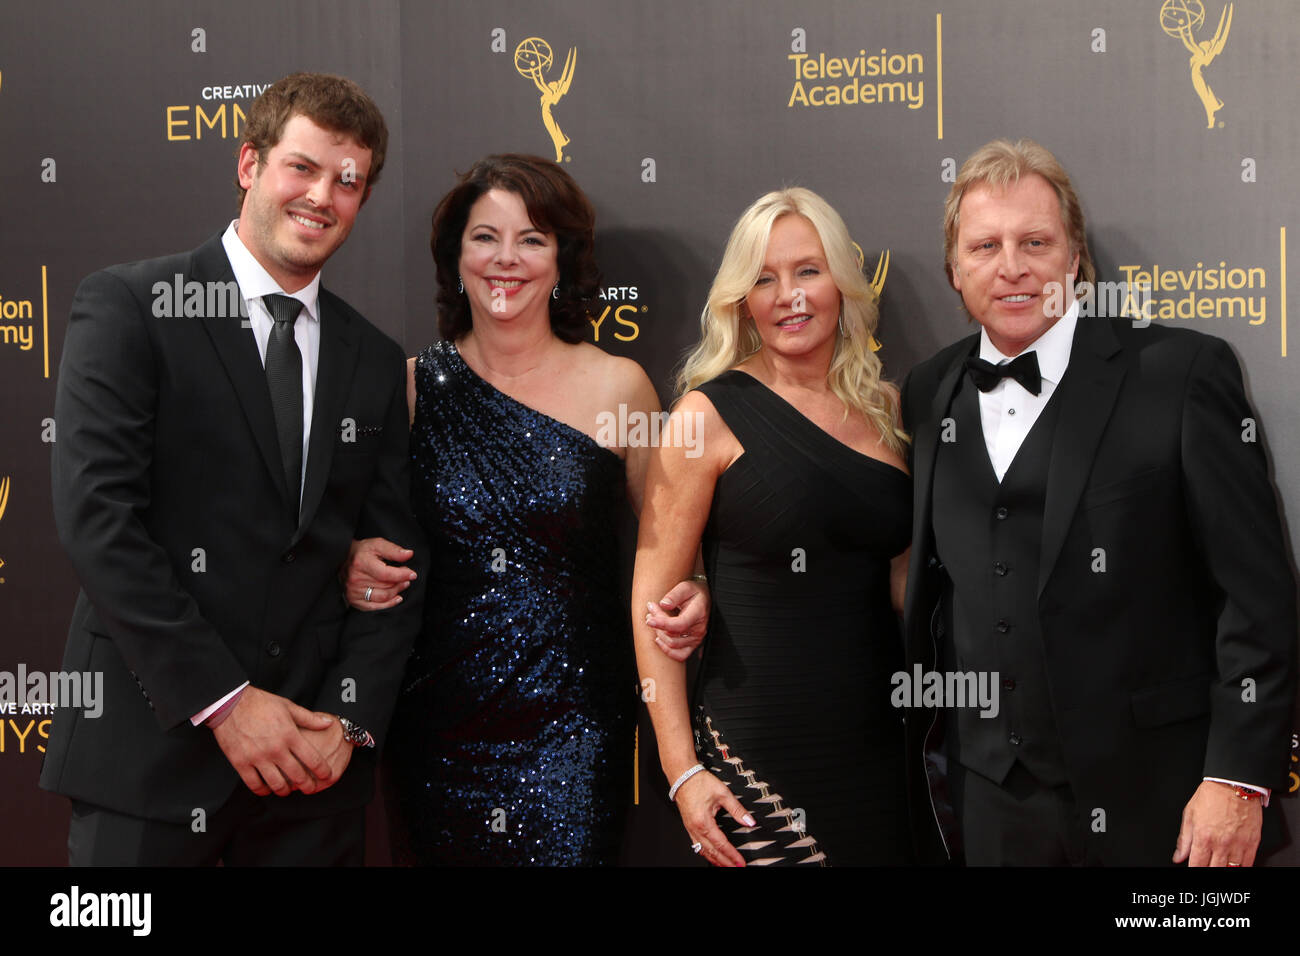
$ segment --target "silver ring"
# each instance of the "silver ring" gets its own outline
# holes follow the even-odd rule
[[[1226,866],[1233,867],[1238,867],[1242,866],[1242,862],[1228,862]]]
[[[373,586],[369,586],[365,591],[363,600],[367,603],[371,601],[371,596],[374,590]]]
[[[691,846],[692,852],[698,854],[702,851],[702,843],[698,842],[694,842]]]

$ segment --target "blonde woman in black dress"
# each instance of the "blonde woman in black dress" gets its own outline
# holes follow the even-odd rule
[[[649,704],[662,766],[693,848],[714,865],[815,865],[901,864],[915,861],[902,713],[890,706],[890,676],[904,666],[898,621],[911,527],[911,493],[895,388],[882,380],[873,337],[877,316],[874,291],[859,269],[847,229],[830,205],[809,190],[793,188],[765,195],[742,215],[731,236],[702,317],[702,339],[683,367],[676,421],[691,417],[703,452],[693,457],[669,436],[650,460],[640,529],[633,595],[638,667],[656,690]],[[689,706],[684,667],[656,651],[653,631],[642,622],[646,603],[689,572],[701,543],[714,603],[703,660]]]

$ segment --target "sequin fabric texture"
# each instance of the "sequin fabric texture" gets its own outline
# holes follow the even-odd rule
[[[422,864],[483,865],[595,865],[615,862],[632,782],[635,671],[615,533],[625,493],[622,459],[586,435],[517,402],[476,376],[450,342],[425,348],[416,362],[417,409],[412,429],[412,500],[433,554],[424,628],[410,661],[390,736],[400,831],[410,845],[398,858]]]

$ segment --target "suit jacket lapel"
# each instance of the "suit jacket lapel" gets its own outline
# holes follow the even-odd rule
[[[332,464],[333,453],[358,357],[358,331],[348,317],[338,309],[330,307],[329,297],[322,288],[319,300],[320,324],[320,343],[311,430],[299,522],[295,542],[310,522],[322,498]]]
[[[1040,596],[1055,565],[1090,474],[1096,451],[1109,421],[1125,374],[1125,365],[1115,357],[1122,350],[1107,319],[1081,317],[1078,321],[1067,372],[1062,384],[1061,404],[1052,443],[1045,502],[1039,568],[1038,592]]]
[[[933,469],[943,428],[943,420],[947,417],[953,396],[960,381],[965,358],[974,353],[978,340],[976,336],[971,341],[971,348],[960,350],[949,367],[944,373],[932,399],[928,414],[914,436],[914,485],[917,495],[914,511],[914,541],[921,540],[918,536],[929,529],[932,500]]]
[[[230,379],[269,474],[287,504],[290,500],[279,452],[277,433],[265,373],[254,336],[246,320],[239,317],[204,316],[201,320]],[[196,250],[191,258],[191,276],[198,281],[234,282],[234,276],[219,235]]]
[[[919,609],[911,606],[917,597],[922,576],[926,571],[925,565],[932,553],[931,519],[933,496],[933,471],[945,419],[963,370],[965,358],[978,348],[978,335],[970,339],[970,347],[959,350],[948,369],[944,371],[925,416],[917,422],[913,436],[913,452],[912,457],[914,497],[912,550],[909,562],[909,576],[907,610],[915,614]]]

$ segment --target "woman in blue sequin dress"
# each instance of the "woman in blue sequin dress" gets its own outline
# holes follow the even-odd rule
[[[656,391],[638,365],[585,344],[588,305],[597,295],[592,206],[571,178],[553,161],[508,154],[481,160],[443,200],[434,215],[432,243],[439,284],[439,326],[443,339],[411,360],[413,504],[428,538],[432,563],[423,630],[410,660],[388,740],[399,819],[394,822],[416,863],[464,865],[590,865],[616,862],[633,779],[636,683],[616,532],[627,499],[638,510],[648,448],[627,446],[617,420],[658,413]],[[347,588],[353,598],[370,583],[354,566]],[[380,587],[362,607],[383,607],[395,592]]]

